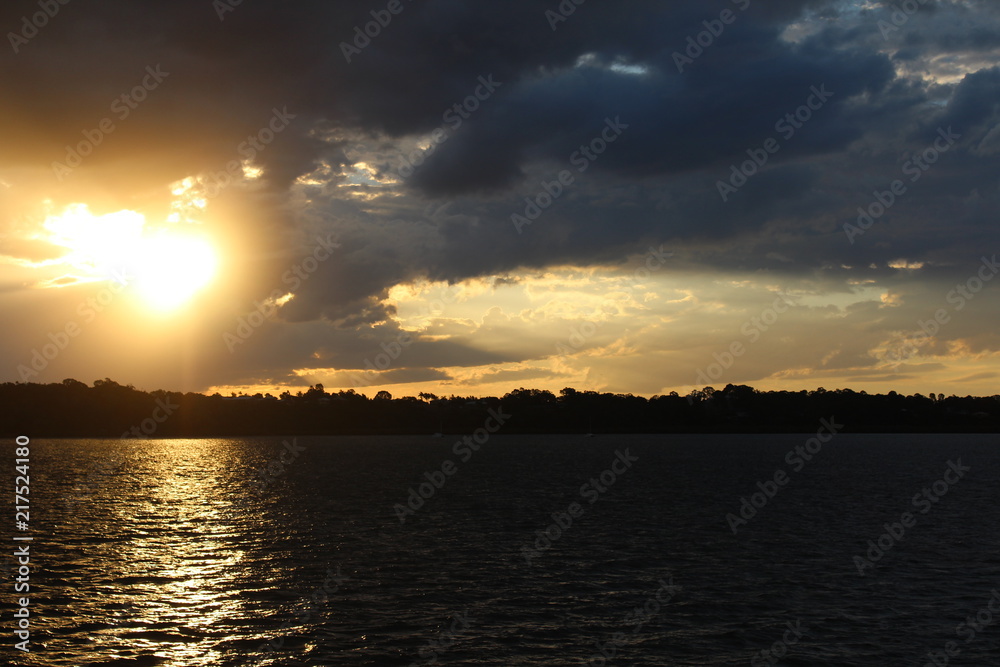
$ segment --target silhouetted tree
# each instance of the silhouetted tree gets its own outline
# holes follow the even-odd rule
[[[146,393],[104,378],[91,387],[70,378],[55,384],[0,383],[0,436],[65,437],[117,437],[171,405],[169,417],[157,425],[154,437],[199,437],[389,433],[430,433],[441,430],[470,433],[483,425],[492,408],[513,415],[504,426],[504,432],[537,433],[582,433],[588,431],[613,433],[754,432],[814,432],[820,419],[833,417],[850,432],[1000,432],[1000,396],[980,397],[886,393],[872,395],[847,389],[760,392],[746,385],[727,385],[720,392],[711,387],[693,390],[686,398],[674,392],[652,398],[563,388],[557,397],[548,391],[520,388],[501,397],[451,396],[445,400],[431,394],[395,399],[386,390],[379,391],[373,401],[351,389],[329,395],[319,384],[296,396],[285,390],[280,397],[240,393],[238,402],[214,395],[157,391]]]

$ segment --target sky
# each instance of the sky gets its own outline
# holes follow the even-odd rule
[[[295,393],[319,382],[329,391],[498,395],[519,387],[605,391],[650,396],[734,383],[765,390],[837,388],[882,392],[994,395],[1000,366],[997,204],[1000,199],[1000,4],[983,0],[679,0],[462,2],[458,0],[320,1],[11,0],[0,7],[0,273],[0,382],[110,379],[146,390]]]

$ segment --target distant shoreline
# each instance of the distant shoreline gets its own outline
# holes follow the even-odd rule
[[[91,387],[72,379],[54,384],[0,383],[0,432],[5,438],[26,435],[35,438],[122,438],[155,439],[235,437],[350,436],[418,436],[440,434],[442,439],[473,434],[587,435],[766,434],[815,433],[825,422],[836,422],[843,433],[901,434],[1000,433],[1000,396],[983,397],[931,395],[869,394],[848,389],[804,391],[759,391],[745,385],[728,385],[719,391],[709,387],[681,396],[674,394],[650,397],[563,389],[558,396],[545,390],[517,389],[499,397],[441,397],[423,393],[418,397],[395,398],[381,391],[372,399],[351,390],[329,393],[320,385],[294,395],[223,396],[161,391],[146,392],[108,380],[98,381]]]

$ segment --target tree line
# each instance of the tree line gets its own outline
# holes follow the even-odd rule
[[[440,397],[429,393],[397,398],[382,390],[371,398],[352,390],[328,392],[319,383],[304,392],[226,396],[156,390],[148,392],[107,379],[94,381],[92,387],[71,378],[56,384],[0,383],[0,434],[6,437],[117,437],[158,438],[248,436],[262,435],[467,434],[482,426],[493,410],[509,415],[503,433],[767,433],[814,432],[820,419],[834,417],[850,432],[1000,432],[1000,395],[986,397],[856,392],[849,389],[803,391],[760,391],[745,385],[728,385],[719,391],[709,386],[680,397],[676,392],[650,397],[563,388],[557,395],[545,390],[519,388],[499,397],[454,396]]]

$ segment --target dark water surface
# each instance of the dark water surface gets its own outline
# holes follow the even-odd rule
[[[620,665],[923,665],[953,642],[950,665],[1000,665],[1000,602],[989,603],[1000,582],[1000,455],[995,436],[844,435],[835,437],[807,462],[793,452],[808,436],[493,436],[476,452],[451,449],[457,437],[300,438],[275,479],[255,485],[256,471],[285,452],[281,439],[110,441],[33,441],[31,445],[32,653],[13,651],[10,562],[5,563],[4,657],[25,665],[513,665],[600,665],[598,644]],[[780,469],[788,477],[763,507],[734,535],[727,517]],[[426,472],[442,486],[424,485],[423,505],[401,524],[394,509],[426,480]],[[861,575],[857,561],[886,530],[886,523],[903,537],[882,536],[885,554]],[[12,452],[3,491],[10,499],[14,477]],[[944,473],[960,461],[968,471]],[[934,501],[916,498],[926,487]]]

